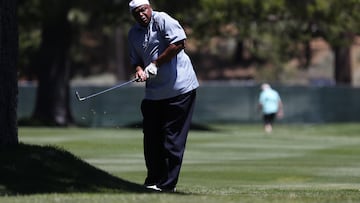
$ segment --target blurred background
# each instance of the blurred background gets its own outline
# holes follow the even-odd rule
[[[225,0],[188,0],[178,1],[152,0],[153,9],[166,12],[177,19],[185,29],[188,37],[186,47],[186,51],[191,57],[201,85],[198,91],[198,99],[194,119],[195,123],[222,122],[260,122],[262,116],[256,109],[260,84],[264,82],[270,83],[279,92],[284,104],[285,115],[281,122],[289,123],[298,122],[320,123],[325,122],[360,122],[360,0],[354,0]],[[134,72],[129,65],[127,46],[127,32],[134,22],[128,8],[128,0],[105,0],[97,1],[75,0],[19,0],[18,14],[19,18],[19,98],[18,113],[19,125],[114,127],[120,126],[137,125],[141,122],[140,105],[144,89],[143,84],[133,84],[83,102],[77,101],[74,94],[76,89],[83,97],[132,78]]]

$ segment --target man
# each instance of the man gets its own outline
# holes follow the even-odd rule
[[[259,97],[259,108],[261,111],[262,109],[265,132],[270,133],[272,132],[272,126],[276,116],[280,118],[283,116],[283,105],[280,97],[277,91],[273,89],[272,89],[270,85],[265,83],[266,84],[262,84],[261,89],[262,90]]]
[[[184,51],[185,45],[186,35],[179,22],[163,12],[158,12],[153,10],[148,0],[133,0],[129,3],[130,11],[137,23],[130,29],[128,37],[131,63],[136,72],[136,77],[141,81],[146,81],[145,96],[142,102],[141,107],[143,118],[144,150],[144,154],[147,171],[147,175],[144,185],[148,188],[159,191],[174,191],[178,180],[188,133],[190,126],[195,102],[196,90],[199,85],[191,62],[188,56]]]

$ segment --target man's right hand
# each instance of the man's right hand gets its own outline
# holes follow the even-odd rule
[[[137,66],[136,70],[135,77],[138,78],[137,82],[142,82],[146,81],[147,77],[145,72],[142,68],[141,66]]]

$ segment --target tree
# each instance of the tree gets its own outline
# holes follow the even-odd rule
[[[18,46],[17,13],[16,15],[17,1],[15,0],[1,0],[0,3],[0,106],[1,104],[0,113],[0,123],[1,127],[0,132],[0,149],[3,147],[15,146],[18,144],[17,123],[17,95],[18,91],[17,86],[17,68]]]
[[[22,0],[20,9],[21,13],[22,27],[29,25],[33,25],[32,30],[39,30],[41,36],[39,45],[33,45],[35,52],[35,57],[30,58],[30,62],[26,64],[34,75],[38,82],[37,94],[35,108],[31,119],[42,125],[67,126],[73,122],[69,100],[71,71],[74,70],[74,57],[69,54],[79,36],[80,30],[99,25],[99,30],[109,24],[118,22],[118,19],[130,13],[126,12],[119,12],[119,7],[124,9],[125,1],[115,1],[109,0],[90,4],[86,1],[79,0],[75,1],[42,0],[38,1]],[[78,20],[83,17],[85,20]],[[73,55],[79,55],[78,53]]]
[[[306,45],[312,38],[321,36],[327,40],[331,45],[335,54],[335,78],[338,84],[351,84],[351,69],[349,61],[349,46],[352,42],[354,36],[360,33],[360,11],[360,0],[348,0],[344,1],[332,0],[305,0],[301,1],[293,0],[229,0],[225,1],[209,0],[201,0],[197,15],[192,15],[191,24],[195,31],[201,39],[207,39],[208,36],[221,35],[221,27],[227,24],[232,24],[236,26],[239,31],[237,35],[238,44],[242,45],[244,40],[252,42],[250,51],[255,58],[268,61],[274,63],[279,67],[286,61],[295,55],[298,50],[294,49],[298,43]],[[308,53],[304,54],[309,58]]]
[[[267,0],[225,0],[173,1],[157,0],[152,2],[155,9],[168,12],[192,31],[188,36],[193,39],[196,49],[203,51],[195,54],[201,58],[205,58],[206,62],[204,66],[196,64],[200,72],[207,73],[214,73],[206,67],[213,58],[208,56],[210,43],[197,43],[220,35],[225,39],[231,37],[236,39],[239,52],[248,51],[253,58],[241,58],[241,53],[235,55],[239,61],[229,61],[221,60],[217,67],[222,67],[224,64],[239,63],[242,67],[254,61],[262,66],[267,62],[275,68],[272,79],[277,80],[283,64],[298,54],[297,44],[307,44],[315,34],[321,34],[332,46],[336,55],[336,79],[339,83],[350,84],[351,69],[348,65],[349,53],[348,46],[351,41],[351,36],[360,32],[359,23],[360,19],[359,0],[348,0],[344,1],[332,0]],[[19,0],[21,4],[22,18],[20,29],[26,26],[32,26],[36,27],[27,33],[34,38],[28,38],[27,43],[21,43],[21,47],[32,52],[39,51],[34,63],[21,62],[32,69],[36,68],[35,75],[39,83],[34,118],[55,125],[62,126],[72,122],[69,106],[69,81],[74,70],[81,72],[79,66],[88,71],[91,60],[86,61],[85,52],[90,50],[107,56],[103,49],[91,50],[91,48],[79,45],[79,34],[84,32],[91,33],[97,32],[115,38],[124,47],[116,50],[126,55],[126,33],[132,20],[128,8],[128,0],[104,0],[90,3],[86,0],[63,1],[55,0]],[[232,36],[222,29],[228,25],[232,25],[236,30]],[[120,71],[123,76],[118,78],[126,79],[129,71]],[[117,55],[118,63],[124,64],[124,57]],[[26,27],[25,31],[20,32],[21,36],[30,29]],[[89,41],[98,43],[94,37]],[[306,58],[310,59],[309,54],[305,54]],[[224,70],[218,68],[219,73]],[[195,64],[200,60],[194,60]],[[318,28],[315,32],[313,28]],[[231,66],[237,68],[240,66]],[[111,52],[115,52],[114,48]],[[221,79],[229,79],[225,77]]]
[[[337,84],[342,84],[351,85],[351,70],[352,68],[350,62],[350,45],[352,44],[355,35],[360,33],[360,25],[359,27],[360,16],[359,12],[360,8],[360,0],[354,0],[341,1],[333,0],[308,0],[299,2],[295,1],[287,0],[287,6],[292,15],[292,19],[296,19],[298,31],[304,31],[300,29],[306,27],[311,27],[307,32],[302,34],[320,36],[326,39],[332,47],[335,55],[335,79]]]
[[[38,54],[33,64],[39,82],[38,86],[35,110],[33,117],[34,119],[50,125],[56,125],[63,126],[72,121],[69,105],[69,76],[70,69],[68,61],[68,53],[71,43],[71,27],[67,17],[68,12],[71,7],[70,1],[47,0],[42,2],[41,7],[43,12],[42,39]]]

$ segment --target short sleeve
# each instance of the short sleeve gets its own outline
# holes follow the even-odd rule
[[[164,36],[164,37],[169,44],[172,44],[179,41],[186,39],[186,35],[184,30],[178,21],[173,18],[167,14],[163,12],[160,12],[158,16],[155,19],[156,22],[154,23],[157,23],[160,30]]]

